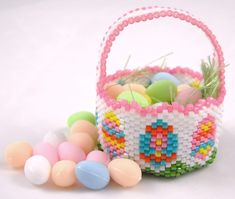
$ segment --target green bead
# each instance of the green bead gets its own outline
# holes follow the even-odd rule
[[[155,82],[148,87],[146,91],[146,94],[149,95],[153,102],[153,103],[162,102],[168,102],[170,103],[174,101],[177,93],[177,88],[175,84],[171,81],[167,80],[160,80]]]
[[[95,125],[96,124],[96,120],[94,115],[92,113],[85,111],[80,111],[82,112],[77,112],[73,114],[70,116],[69,117],[67,121],[67,124],[69,128],[76,122],[80,120],[85,120]]]

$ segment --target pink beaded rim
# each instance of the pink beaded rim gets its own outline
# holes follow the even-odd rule
[[[104,44],[99,63],[97,67],[98,74],[97,91],[98,95],[111,107],[115,110],[123,107],[126,111],[133,109],[140,113],[142,116],[146,116],[148,114],[155,116],[167,109],[169,113],[174,111],[173,110],[183,113],[186,115],[190,112],[194,112],[197,113],[201,110],[203,106],[208,106],[212,105],[219,106],[223,102],[226,91],[225,90],[224,59],[222,50],[215,36],[207,26],[200,21],[193,17],[189,15],[189,13],[169,8],[161,8],[160,7],[161,11],[153,11],[160,8],[156,6],[148,7],[140,8],[127,12],[114,23],[114,27],[112,30],[112,26],[109,27],[110,33],[107,32],[107,38],[102,39]],[[157,107],[151,107],[143,108],[135,102],[129,103],[126,101],[117,101],[108,96],[104,89],[104,85],[109,81],[125,76],[131,73],[131,70],[117,71],[113,76],[106,76],[106,62],[111,49],[112,45],[116,38],[124,28],[131,24],[142,22],[159,18],[161,17],[172,17],[189,23],[196,26],[200,29],[206,34],[213,46],[216,54],[218,58],[219,69],[220,87],[219,95],[216,99],[214,98],[201,99],[194,105],[188,105],[185,107],[175,102],[171,104],[165,103]],[[175,71],[187,74],[195,78],[201,79],[201,74],[193,71],[187,68],[176,67],[175,69],[169,69],[168,72],[175,73]],[[138,14],[141,11],[148,13],[142,14]],[[151,70],[151,67],[145,67],[150,70]],[[139,15],[134,16],[135,12]],[[152,70],[158,70],[156,67]]]

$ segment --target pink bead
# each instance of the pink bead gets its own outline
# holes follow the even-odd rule
[[[156,144],[154,143],[150,143],[150,147],[153,148],[157,147],[156,146]]]
[[[108,164],[110,160],[108,155],[104,152],[97,150],[93,150],[95,151],[91,151],[87,156],[86,160],[90,160],[98,162],[103,164],[108,165]]]
[[[146,15],[142,15],[141,19],[142,21],[146,21],[148,19]]]
[[[135,23],[134,22],[134,19],[132,17],[128,19],[128,23],[131,24]]]
[[[84,151],[79,147],[74,144],[68,142],[64,142],[60,144],[58,148],[58,153],[61,161],[62,160],[70,160],[75,162],[78,163],[81,161],[86,159],[86,156]]]
[[[152,20],[154,17],[152,13],[149,13],[147,16],[148,19]]]
[[[161,151],[161,148],[163,147],[159,146],[156,146],[156,145],[155,143],[156,148],[157,151]]]
[[[167,146],[167,144],[166,143],[162,143],[162,148],[166,148]]]
[[[52,164],[50,165],[54,165],[59,160],[58,155],[56,148],[48,143],[39,143],[41,144],[37,144],[34,149],[34,155],[41,155],[48,159],[48,161]]]

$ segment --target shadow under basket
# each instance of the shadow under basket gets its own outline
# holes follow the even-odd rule
[[[129,12],[119,19],[110,30],[103,42],[103,49],[98,69],[97,94],[96,112],[99,135],[99,141],[102,149],[109,154],[111,159],[119,157],[129,158],[138,163],[143,171],[158,176],[175,177],[185,173],[209,165],[215,158],[218,145],[218,139],[221,129],[222,105],[225,93],[224,82],[224,61],[221,49],[215,37],[208,28],[201,22],[192,17],[187,13],[166,8],[160,11],[158,7],[150,7]],[[143,108],[135,102],[129,103],[126,101],[117,101],[108,96],[104,88],[105,84],[112,82],[117,82],[124,77],[127,77],[136,71],[126,70],[118,71],[112,75],[106,76],[106,62],[112,43],[122,30],[130,24],[155,19],[161,17],[173,17],[188,22],[204,31],[213,45],[218,58],[220,87],[217,98],[200,99],[196,104],[192,105],[183,106],[175,102],[171,104],[167,103],[158,103],[148,107]],[[194,80],[203,81],[203,75],[188,68],[177,67],[170,69],[163,69],[159,67],[147,67],[142,70],[146,70],[151,74],[161,71],[165,71],[172,74],[183,83],[188,84]]]

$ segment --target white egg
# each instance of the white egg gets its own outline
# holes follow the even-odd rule
[[[68,132],[69,132],[69,130],[66,126],[65,128],[61,128],[51,132],[49,132],[44,136],[43,141],[44,142],[48,143],[55,147],[56,147],[63,142],[66,141],[66,137]]]
[[[41,185],[47,182],[50,176],[51,170],[51,165],[48,160],[44,157],[40,155],[37,155],[33,156],[27,160],[24,169],[24,173],[27,179],[33,184],[37,185]]]

